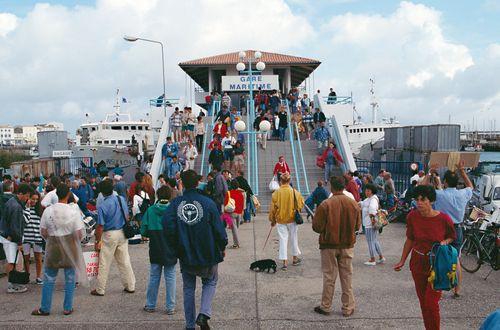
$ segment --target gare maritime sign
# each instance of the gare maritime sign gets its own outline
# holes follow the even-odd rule
[[[240,76],[222,76],[221,86],[223,91],[231,92],[240,91],[248,91],[250,88],[250,78],[253,86],[253,90],[258,90],[259,88],[262,90],[279,90],[278,75],[256,75],[251,77],[246,75],[242,75]]]

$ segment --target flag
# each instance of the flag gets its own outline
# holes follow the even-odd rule
[[[122,97],[122,103],[129,103],[127,99],[124,97]]]
[[[161,107],[163,105],[164,95],[163,93],[162,95],[157,98],[156,103],[156,107]]]

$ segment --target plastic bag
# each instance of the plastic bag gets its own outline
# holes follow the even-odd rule
[[[270,183],[269,184],[269,188],[271,192],[273,192],[279,189],[279,184],[277,180],[277,177],[275,176],[274,175]]]

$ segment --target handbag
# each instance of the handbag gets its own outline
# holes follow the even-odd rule
[[[316,166],[323,169],[325,168],[325,160],[322,155],[318,156],[317,155],[316,162]]]
[[[279,184],[276,177],[277,176],[273,176],[273,177],[269,185],[269,189],[272,193],[273,192],[279,189]]]
[[[260,210],[261,204],[257,197],[258,196],[252,195],[251,198],[255,208],[257,211]]]
[[[379,230],[386,226],[388,224],[387,215],[387,211],[383,209],[379,208],[377,211],[376,219],[375,224],[374,226],[376,230]]]
[[[15,284],[20,284],[25,285],[23,284],[28,284],[30,280],[30,275],[28,272],[22,271],[18,271],[14,268],[9,274],[8,279],[9,282]],[[20,251],[16,251],[16,255],[14,265],[18,264],[17,263],[17,259],[19,252]]]
[[[228,191],[228,201],[226,205],[224,207],[224,211],[227,213],[233,213],[236,207],[235,202],[235,201],[232,197],[231,199],[230,191]]]
[[[123,227],[122,228],[125,238],[129,239],[135,236],[137,231],[137,226],[131,224],[128,220],[126,216],[122,205],[121,199],[118,195],[117,197],[121,212],[125,222]]]
[[[294,222],[298,225],[300,225],[304,223],[302,216],[300,213],[300,212],[297,207],[297,202],[295,194],[295,192],[294,188],[290,188],[293,190],[294,202]]]

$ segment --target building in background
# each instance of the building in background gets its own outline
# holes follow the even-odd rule
[[[4,146],[8,146],[13,145],[14,139],[15,138],[14,133],[14,127],[13,127],[9,125],[0,125],[0,145]]]

